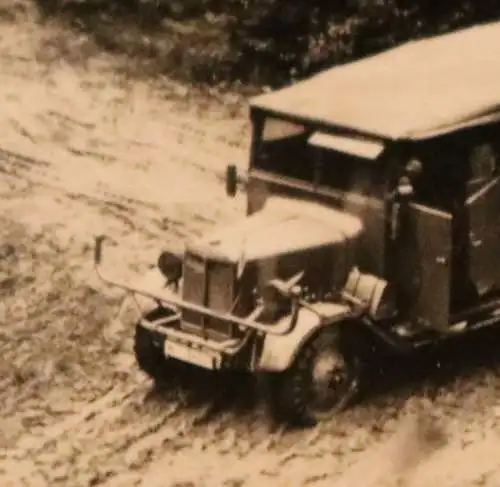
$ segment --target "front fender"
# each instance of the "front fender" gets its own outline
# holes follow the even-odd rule
[[[313,334],[323,327],[338,324],[351,316],[351,308],[346,305],[334,303],[317,303],[312,307],[322,315],[321,316],[306,308],[301,308],[298,316],[297,323],[292,332],[285,335],[265,335],[263,346],[257,365],[257,370],[271,372],[280,372],[286,370],[292,364],[301,348]],[[279,327],[284,325],[284,321],[289,321],[291,317],[285,317],[275,325]]]
[[[141,317],[146,315],[158,307],[158,303],[154,300],[146,296],[136,293],[128,293],[121,306],[120,319],[125,325],[133,325],[138,322]],[[154,292],[158,292],[164,289],[166,283],[166,279],[156,266],[146,273],[137,283],[137,287],[146,291]]]

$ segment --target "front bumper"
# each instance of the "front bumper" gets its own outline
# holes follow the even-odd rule
[[[242,318],[231,313],[223,313],[181,299],[176,293],[165,287],[164,279],[159,279],[160,276],[156,270],[154,279],[145,286],[134,286],[106,277],[100,270],[103,237],[97,237],[94,258],[96,272],[101,279],[110,285],[120,288],[133,295],[135,299],[145,301],[150,311],[160,308],[166,312],[163,317],[156,319],[147,319],[152,315],[146,312],[140,319],[140,326],[152,332],[157,336],[164,337],[163,349],[165,355],[209,369],[223,368],[239,354],[252,337],[269,335],[282,336],[291,333],[295,328],[299,307],[311,306],[301,300],[295,302],[290,320],[285,320],[281,326],[267,324],[257,321],[262,314],[263,308],[258,306],[249,316]],[[218,341],[205,337],[200,337],[179,329],[182,317],[182,310],[188,310],[206,317],[228,322],[237,327],[243,333],[238,337]],[[302,278],[302,272],[282,284],[291,288]],[[158,285],[161,280],[162,284]]]
[[[175,315],[168,317],[159,319],[154,321],[143,318],[140,321],[140,326],[154,333],[163,337],[163,351],[166,357],[172,358],[210,370],[218,370],[230,367],[233,362],[234,357],[247,345],[251,334],[249,330],[241,337],[235,338],[229,338],[223,341],[217,341],[212,339],[200,337],[184,331],[177,326],[180,322],[179,315]]]

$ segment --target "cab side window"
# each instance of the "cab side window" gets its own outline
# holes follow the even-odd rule
[[[446,211],[450,211],[454,208],[457,195],[459,191],[460,179],[460,174],[456,159],[454,155],[456,151],[451,140],[446,140],[433,141],[424,143],[418,147],[414,154],[414,161],[418,162],[419,166],[419,171],[409,171],[410,180],[414,190],[414,200],[418,203],[438,209]],[[407,166],[411,166],[411,162]]]
[[[469,175],[467,183],[467,187],[469,195],[482,187],[498,175],[498,154],[493,145],[487,142],[482,142],[474,145],[469,152]]]
[[[271,118],[267,118],[264,123],[258,145],[256,157],[253,163],[255,168],[271,173],[277,176],[281,176],[295,180],[312,184],[314,176],[314,164],[312,163],[311,150],[308,144],[308,138],[310,134],[310,130],[299,124],[292,123],[279,119]]]

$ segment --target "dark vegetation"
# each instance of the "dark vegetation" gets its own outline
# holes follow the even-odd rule
[[[145,75],[162,74],[185,81],[222,86],[235,83],[258,86],[265,85],[278,86],[300,78],[332,65],[363,57],[407,40],[448,31],[478,23],[500,18],[500,0],[218,0],[35,0],[44,19],[62,19],[74,28],[87,34],[97,46],[106,50],[128,55],[130,69]]]

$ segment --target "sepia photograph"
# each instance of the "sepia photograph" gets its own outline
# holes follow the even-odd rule
[[[0,0],[0,233],[0,487],[500,487],[500,244],[500,0],[336,0]]]

